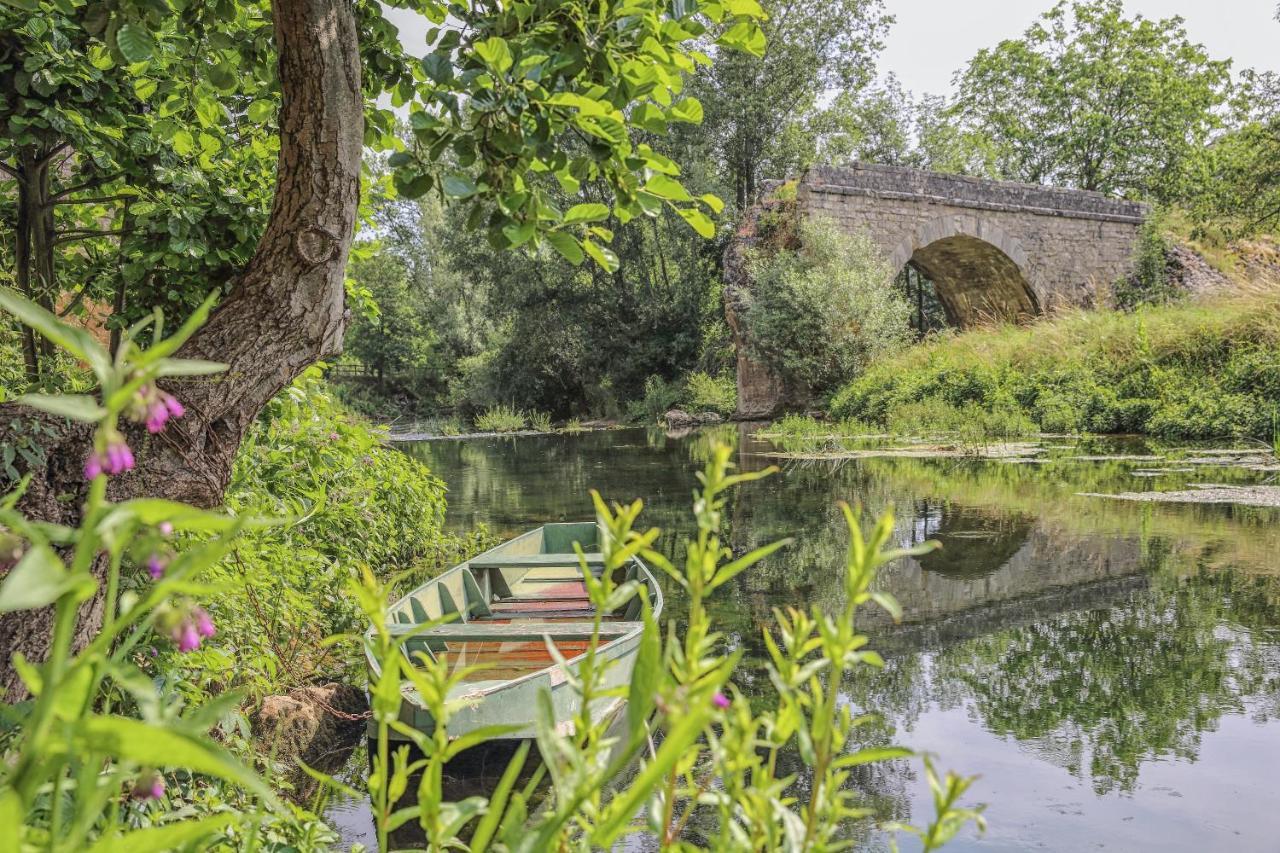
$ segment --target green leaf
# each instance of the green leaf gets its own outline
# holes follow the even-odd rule
[[[453,67],[449,52],[433,52],[422,59],[423,70],[433,82],[442,85],[453,78]]]
[[[141,100],[145,100],[149,98],[156,92],[158,85],[157,80],[146,78],[142,78],[135,81],[133,85],[135,96]]]
[[[670,113],[671,119],[696,124],[702,122],[704,115],[703,105],[694,97],[688,97],[672,106]]]
[[[17,850],[21,849],[22,830],[26,817],[20,795],[14,788],[10,787],[0,793],[0,849],[9,850]]]
[[[17,402],[22,403],[52,414],[59,415],[81,422],[93,423],[101,420],[107,413],[92,396],[84,395],[59,395],[27,394],[18,398]]]
[[[151,58],[156,46],[151,34],[145,27],[139,24],[128,23],[120,26],[116,32],[116,47],[128,62],[132,63],[143,62]]]
[[[502,230],[513,248],[522,245],[531,239],[536,230],[536,222],[532,220],[522,222],[513,222],[505,226]]]
[[[696,208],[678,208],[677,212],[696,232],[705,238],[711,238],[715,236],[715,225],[702,211]]]
[[[643,621],[644,625],[632,674],[626,711],[630,736],[637,737],[654,708],[663,666],[660,632],[646,596],[643,600]]]
[[[719,197],[710,193],[700,196],[700,200],[705,204],[718,216],[723,211],[724,203]]]
[[[580,265],[584,259],[584,253],[576,238],[567,232],[555,231],[544,235],[546,239],[558,253],[575,265]]]
[[[275,796],[258,774],[241,764],[222,748],[205,738],[137,720],[118,716],[90,715],[79,720],[72,731],[75,748],[83,752],[96,752],[144,766],[182,768],[192,772],[214,776],[241,786],[255,793],[273,806],[277,805]]]
[[[442,185],[445,195],[456,198],[466,198],[476,194],[477,190],[476,184],[469,176],[458,174],[450,174],[443,179]]]
[[[189,156],[195,151],[195,141],[193,136],[188,130],[182,129],[176,132],[172,139],[172,144],[175,152],[181,156]]]
[[[0,308],[12,314],[21,322],[37,331],[62,349],[88,363],[101,383],[105,382],[111,374],[111,360],[105,349],[86,330],[70,326],[60,321],[55,315],[9,288],[0,286]]]
[[[178,821],[137,830],[121,835],[101,838],[89,849],[89,853],[159,853],[180,848],[221,831],[238,819],[239,815],[232,813],[215,815],[197,820]]]
[[[606,205],[598,203],[584,203],[575,205],[566,212],[563,220],[566,225],[584,222],[597,221],[607,219],[610,210]]]
[[[723,0],[723,8],[731,15],[761,19],[766,17],[764,10],[756,0]]]
[[[470,842],[470,849],[476,853],[484,853],[498,826],[501,818],[505,812],[508,799],[516,781],[525,764],[530,747],[530,741],[524,740],[510,761],[492,795],[489,800],[489,807],[483,818],[477,826]]]
[[[263,100],[256,100],[250,104],[247,110],[247,117],[252,122],[260,124],[269,121],[275,112],[275,105],[271,101]]]
[[[692,202],[693,198],[679,181],[667,175],[661,174],[655,174],[645,183],[644,190],[669,201],[675,201]]]
[[[722,35],[718,41],[722,45],[749,53],[756,56],[763,56],[766,44],[765,37],[759,26],[751,22],[740,22],[732,27]]]
[[[475,45],[475,51],[485,63],[500,73],[504,73],[511,67],[513,60],[509,46],[503,38],[497,36],[493,36]]]
[[[198,376],[215,374],[227,370],[227,364],[198,359],[167,358],[162,361],[156,370],[156,376]]]
[[[51,547],[35,543],[8,573],[0,585],[0,613],[39,608],[52,603],[68,591],[75,588],[77,584]]]
[[[586,239],[582,243],[583,248],[589,256],[593,258],[602,268],[611,273],[615,272],[620,268],[620,263],[617,257],[611,250],[600,246],[590,239]]]

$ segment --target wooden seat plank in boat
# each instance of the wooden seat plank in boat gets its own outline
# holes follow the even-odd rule
[[[466,623],[450,623],[430,629],[416,636],[447,641],[508,641],[539,640],[544,637],[555,639],[577,639],[590,636],[594,625],[588,621],[567,622],[559,621],[542,624],[531,620],[522,620],[517,622],[501,623],[486,621],[474,621]],[[613,621],[602,624],[600,633],[602,638],[621,636],[644,627],[642,622]],[[409,624],[397,624],[387,626],[392,636],[410,634],[420,629],[421,625]]]
[[[569,553],[546,553],[519,555],[496,554],[487,556],[482,555],[469,561],[471,569],[532,568],[580,568],[580,562],[577,553]],[[583,554],[589,567],[603,567],[604,563],[602,552],[591,552]]]

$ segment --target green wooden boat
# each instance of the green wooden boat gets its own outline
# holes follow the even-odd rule
[[[582,662],[591,634],[594,609],[588,598],[574,544],[580,545],[590,569],[598,575],[604,569],[600,545],[602,532],[595,522],[549,524],[521,535],[455,567],[409,593],[391,607],[392,631],[411,635],[419,625],[455,613],[454,621],[408,638],[401,648],[411,657],[420,650],[447,660],[450,669],[486,664],[455,687],[455,698],[468,702],[450,719],[450,734],[461,734],[479,727],[499,724],[520,726],[505,737],[512,739],[534,738],[537,692],[549,690],[559,728],[569,731],[581,701],[545,645],[551,640],[573,671]],[[619,612],[605,613],[596,658],[617,661],[604,672],[605,687],[629,684],[642,630],[640,598],[636,597]],[[429,734],[434,723],[410,681],[402,686],[401,722]],[[646,589],[656,618],[664,606],[661,590],[648,567],[635,558],[614,579],[639,581]],[[618,711],[621,700],[605,698],[593,701],[592,719],[604,719]],[[380,664],[369,656],[371,683],[380,676]]]

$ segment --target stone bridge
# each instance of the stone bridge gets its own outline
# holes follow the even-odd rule
[[[1093,306],[1100,290],[1130,272],[1133,247],[1147,209],[1142,204],[1109,198],[1098,193],[968,177],[899,167],[861,164],[845,167],[814,167],[797,183],[797,215],[826,217],[846,231],[868,233],[896,276],[909,262],[931,280],[950,324],[961,327],[1001,320],[1021,322],[1060,306]],[[734,287],[746,287],[734,249],[750,242],[753,229],[750,222],[726,262],[726,310],[738,340],[739,417],[768,417],[790,404],[787,388],[747,355],[734,311]]]

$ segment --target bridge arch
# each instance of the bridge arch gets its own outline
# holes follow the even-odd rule
[[[916,227],[892,252],[889,263],[895,276],[911,263],[934,283],[937,295],[951,325],[965,327],[992,320],[1022,321],[1039,314],[1042,309],[1041,289],[1036,286],[1027,252],[1019,241],[991,221],[965,214],[948,214],[931,219]]]

